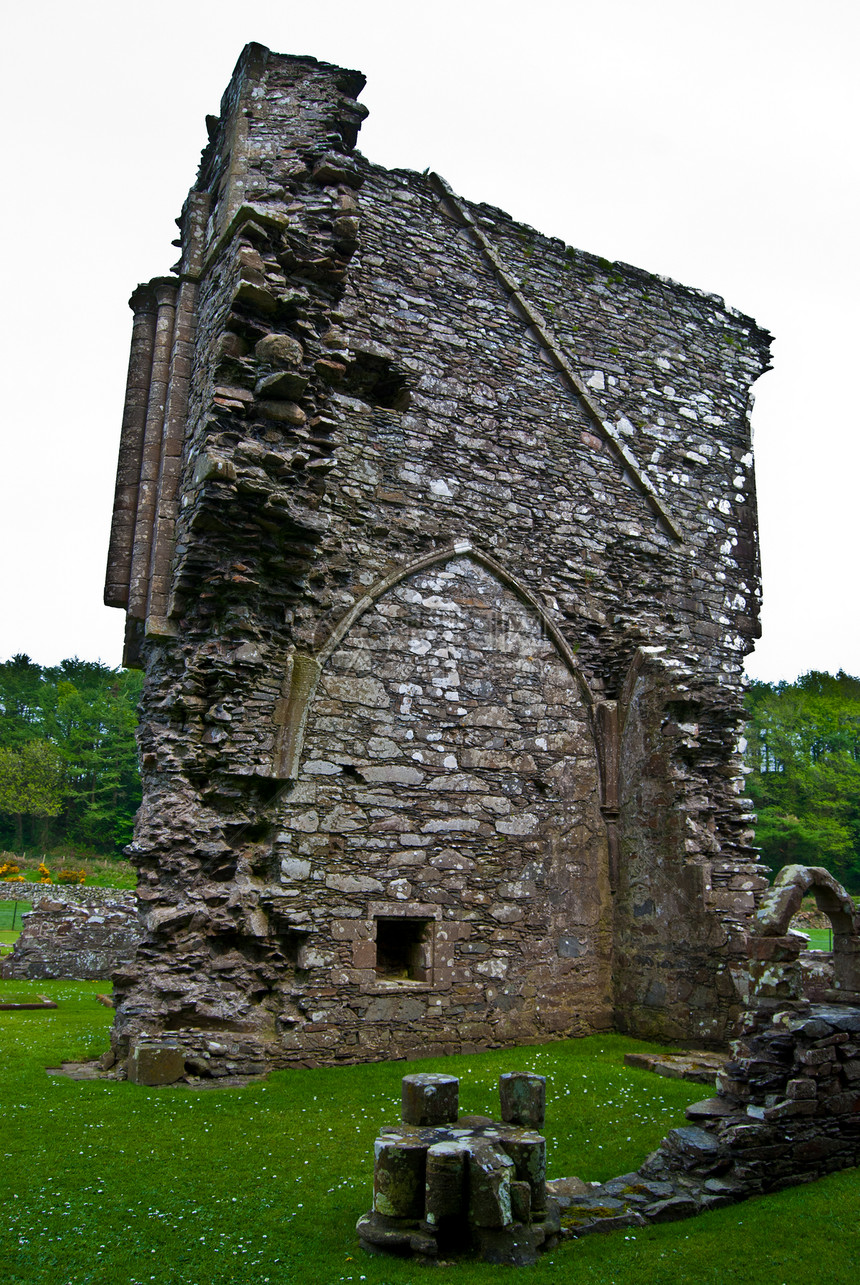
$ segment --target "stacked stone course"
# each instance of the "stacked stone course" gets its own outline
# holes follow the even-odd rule
[[[744,1035],[732,1044],[732,1057],[717,1077],[718,1095],[687,1108],[688,1125],[672,1130],[640,1169],[593,1188],[585,1195],[556,1193],[561,1207],[562,1235],[580,1236],[589,1232],[675,1220],[816,1178],[860,1163],[860,1008],[805,1004],[777,1012],[752,1012]]]
[[[14,891],[30,888],[28,899],[34,902],[34,908],[24,916],[22,930],[11,955],[0,963],[0,976],[7,978],[51,978],[68,977],[87,980],[110,979],[115,969],[128,966],[133,959],[142,935],[134,892],[123,893],[115,889],[51,888],[48,892],[44,885],[18,884]]]
[[[490,207],[459,199],[437,176],[382,170],[356,152],[361,74],[249,45],[238,64],[182,215],[177,275],[138,288],[106,600],[128,612],[126,661],[147,669],[140,745],[145,794],[134,841],[145,935],[135,963],[117,977],[116,1051],[124,1059],[136,1039],[166,1033],[215,1070],[232,1040],[248,1064],[283,1065],[468,1050],[608,1028],[717,1043],[741,1012],[733,975],[745,956],[745,924],[765,883],[755,857],[737,742],[742,723],[742,663],[758,631],[758,565],[748,417],[751,384],[766,367],[768,335],[713,296],[563,246]]]

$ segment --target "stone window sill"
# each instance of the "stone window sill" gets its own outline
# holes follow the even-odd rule
[[[416,981],[409,979],[384,979],[380,978],[362,988],[369,993],[386,993],[406,991],[413,992],[426,992],[435,989],[433,983]]]

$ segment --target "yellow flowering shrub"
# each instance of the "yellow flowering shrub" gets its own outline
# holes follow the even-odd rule
[[[77,870],[64,866],[58,872],[56,880],[58,884],[84,884],[86,877],[86,871],[82,869]]]

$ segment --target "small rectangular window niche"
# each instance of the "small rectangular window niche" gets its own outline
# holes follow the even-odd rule
[[[380,980],[388,982],[407,982],[432,983],[434,920],[401,915],[394,917],[377,916],[375,920],[376,936],[375,973]]]

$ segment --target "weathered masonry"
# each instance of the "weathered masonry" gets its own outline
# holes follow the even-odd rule
[[[0,978],[39,978],[70,977],[88,979],[110,978],[114,971],[133,960],[141,935],[135,893],[110,889],[51,886],[24,883],[13,886],[12,897],[32,899],[34,909],[25,914],[23,928],[11,955],[0,960]]]
[[[169,1031],[195,1067],[224,1070],[462,1050],[617,1027],[644,1035],[719,1040],[742,1006],[734,979],[745,963],[744,928],[760,888],[738,753],[742,661],[756,638],[759,583],[748,412],[751,385],[767,366],[768,335],[713,296],[572,249],[454,194],[438,176],[380,169],[353,150],[362,118],[360,73],[248,45],[238,63],[180,220],[181,259],[171,275],[138,288],[105,601],[128,612],[126,662],[148,673],[140,745],[145,791],[134,845],[146,932],[134,965],[117,976],[116,1050]]]

